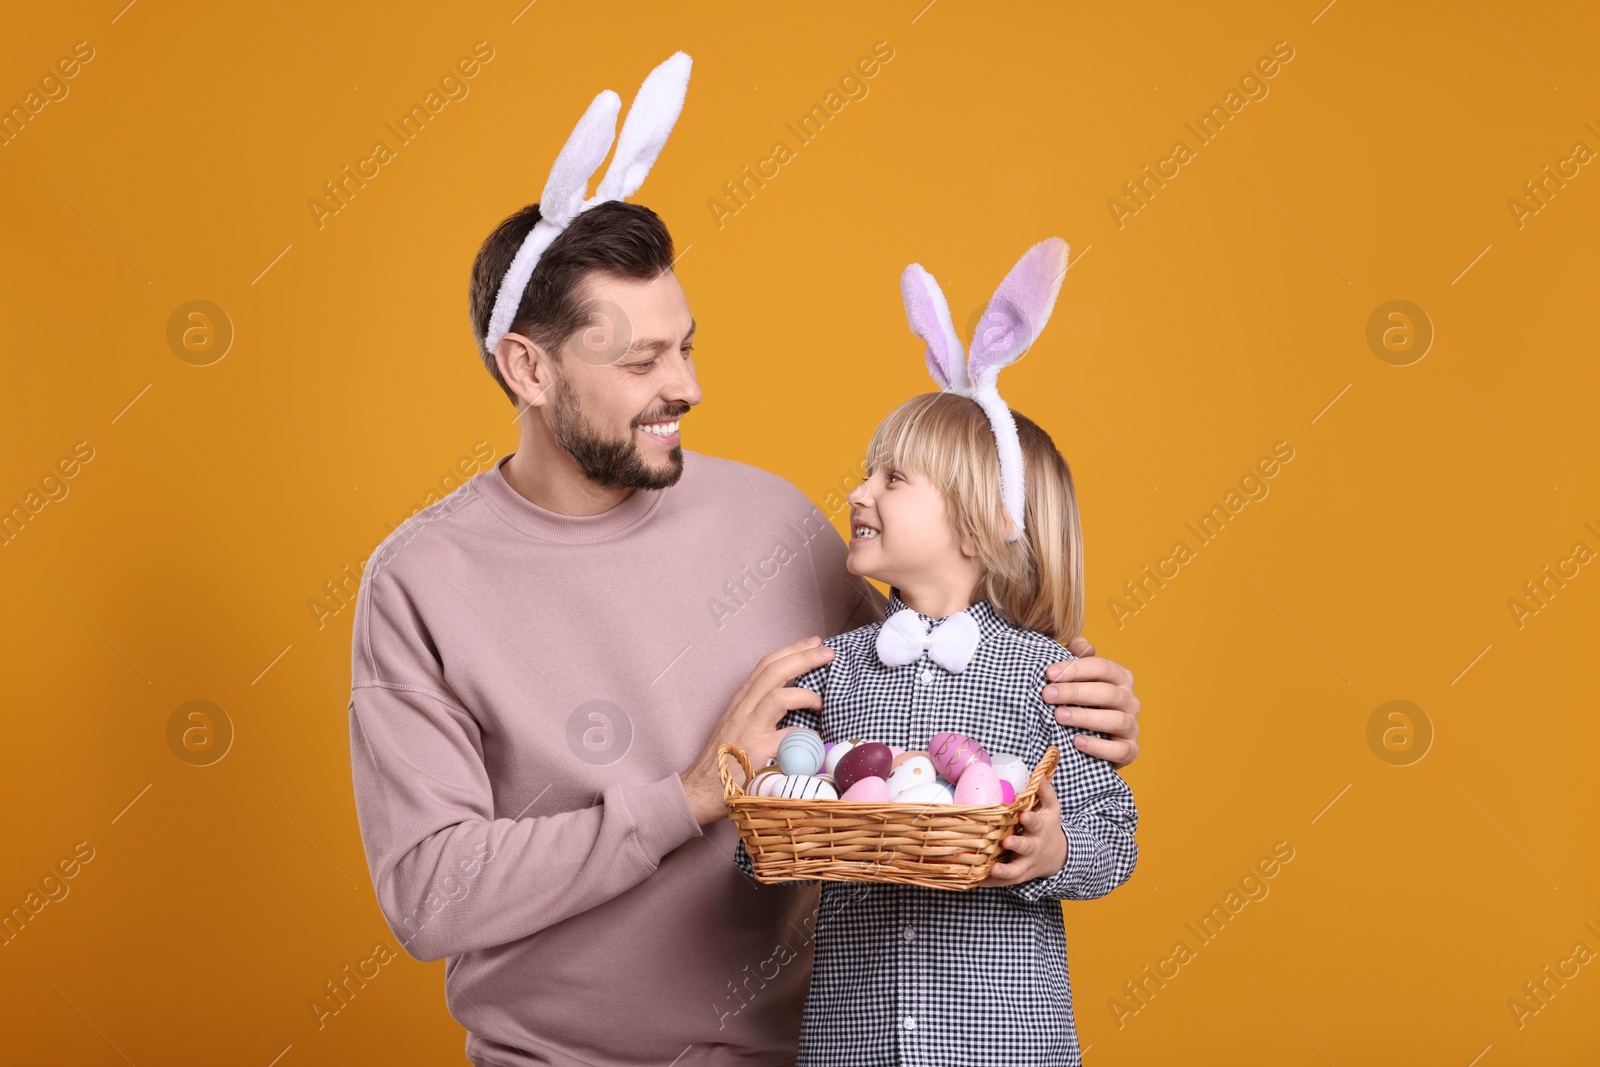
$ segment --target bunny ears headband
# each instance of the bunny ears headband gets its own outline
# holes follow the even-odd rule
[[[931,375],[942,390],[971,398],[979,404],[989,418],[998,447],[1004,506],[1014,525],[1007,541],[1017,540],[1024,532],[1025,470],[1015,419],[996,389],[999,371],[1019,359],[1042,331],[1051,314],[1067,268],[1069,246],[1059,238],[1050,238],[1031,247],[1008,273],[992,297],[974,333],[970,354],[965,353],[952,322],[946,300],[936,280],[919,264],[909,265],[902,274],[901,287],[910,330],[926,343],[925,360]]]
[[[499,340],[509,331],[526,288],[545,249],[579,214],[601,203],[625,199],[637,191],[662,150],[680,114],[686,94],[692,59],[680,50],[656,67],[644,81],[629,109],[619,138],[615,130],[621,103],[617,93],[609,89],[597,94],[575,127],[553,165],[540,201],[540,219],[526,236],[499,287],[484,342],[487,351],[493,352]],[[585,200],[588,184],[617,138],[617,150],[594,196]]]

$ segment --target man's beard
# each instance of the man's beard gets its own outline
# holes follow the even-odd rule
[[[663,489],[674,485],[682,475],[683,455],[681,446],[675,446],[667,452],[668,468],[656,470],[644,461],[633,431],[622,441],[611,440],[596,434],[589,425],[577,396],[565,379],[560,379],[553,387],[550,425],[557,442],[579,465],[586,478],[598,485],[610,488],[643,489]]]

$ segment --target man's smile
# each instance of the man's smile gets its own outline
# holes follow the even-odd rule
[[[641,423],[638,428],[644,433],[660,441],[664,444],[675,445],[679,443],[679,420],[675,418],[667,421]]]

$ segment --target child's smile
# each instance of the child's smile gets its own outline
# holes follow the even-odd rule
[[[962,551],[960,541],[949,518],[943,493],[926,477],[913,471],[882,466],[850,494],[852,528],[846,567],[852,574],[863,575],[906,589],[921,589],[930,584],[942,586],[954,570],[972,588],[965,573],[973,564]]]

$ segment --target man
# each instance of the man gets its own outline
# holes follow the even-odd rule
[[[702,400],[692,358],[695,323],[675,275],[671,235],[650,209],[617,200],[582,212],[543,252],[507,335],[482,354],[490,373],[521,412],[518,451],[398,528],[373,555],[362,580],[354,627],[351,738],[355,792],[369,868],[386,921],[415,958],[445,959],[450,1013],[468,1030],[467,1056],[475,1065],[778,1064],[792,1061],[809,973],[818,899],[816,886],[754,886],[733,865],[737,834],[726,818],[713,752],[720,741],[738,743],[759,765],[776,751],[779,718],[820,698],[788,683],[825,659],[817,640],[882,618],[884,597],[845,571],[845,544],[821,512],[783,478],[744,464],[682,450],[678,421]],[[1080,640],[1045,700],[1071,706],[1071,724],[1111,736],[1082,738],[1084,750],[1124,766],[1137,755],[1138,709],[1130,674]],[[484,242],[472,270],[473,333],[483,339],[500,282],[540,212],[533,204],[504,221]]]

